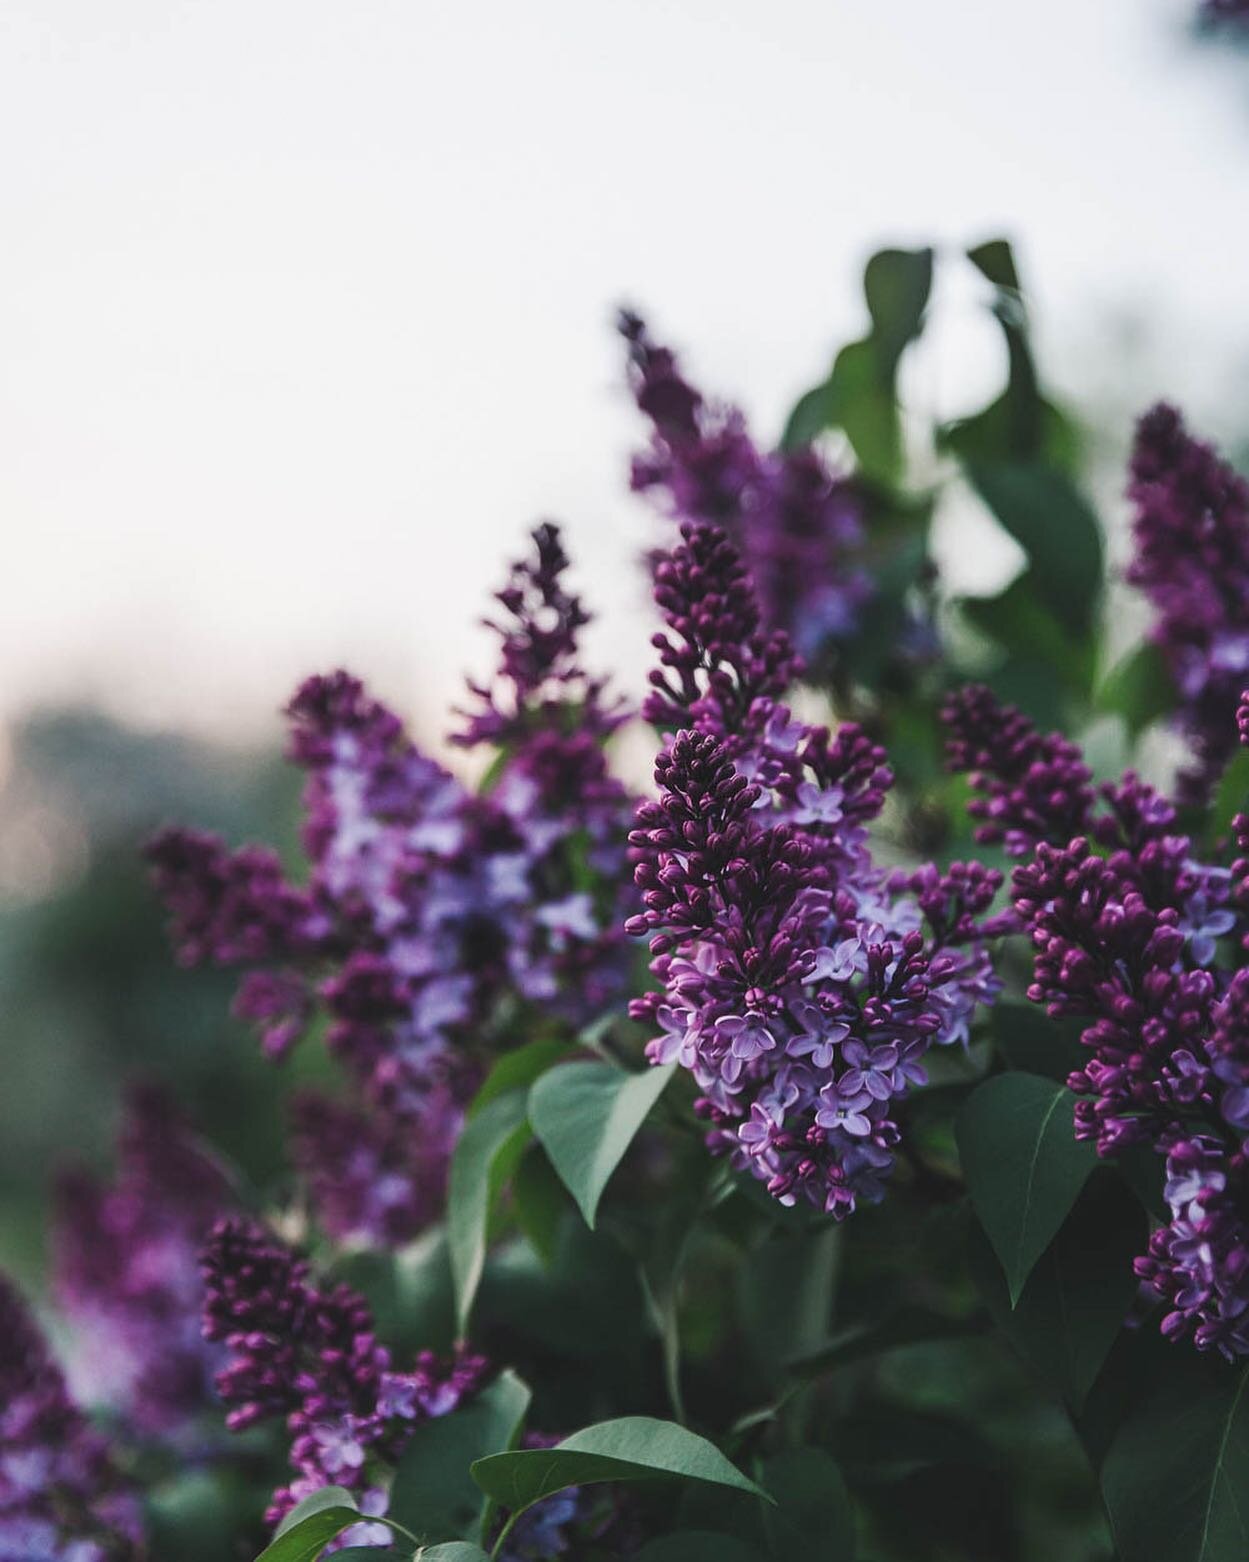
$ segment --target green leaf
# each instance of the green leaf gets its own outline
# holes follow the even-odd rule
[[[339,1487],[329,1487],[312,1494],[288,1514],[271,1543],[259,1555],[255,1562],[314,1562],[326,1545],[344,1531],[361,1520],[361,1515],[350,1493]]]
[[[1060,1085],[1034,1075],[1010,1072],[985,1080],[963,1106],[956,1121],[956,1138],[971,1200],[1005,1272],[1012,1307],[1018,1300],[1032,1267],[1057,1232],[1097,1161],[1093,1145],[1073,1140],[1072,1096]]]
[[[674,1476],[747,1492],[771,1500],[765,1492],[734,1467],[715,1445],[672,1422],[635,1415],[601,1423],[580,1431],[551,1449],[522,1450],[481,1459],[472,1465],[472,1476],[493,1500],[512,1512],[523,1510],[545,1497],[571,1486],[607,1481],[652,1479],[658,1476]]]
[[[968,250],[968,258],[995,288],[991,309],[1003,332],[1008,350],[1008,382],[1002,395],[981,411],[939,432],[939,445],[956,453],[963,462],[991,460],[1043,460],[1065,471],[1075,467],[1079,454],[1079,435],[1065,414],[1042,396],[1031,344],[1026,302],[1011,247],[1006,240],[997,239]]]
[[[482,1494],[468,1472],[474,1460],[513,1447],[531,1398],[528,1387],[511,1372],[504,1372],[476,1398],[448,1415],[416,1424],[399,1460],[392,1489],[388,1514],[421,1539],[480,1536],[483,1513]]]
[[[1080,1022],[1052,1018],[1038,1005],[1027,1002],[998,1001],[989,1012],[989,1026],[995,1045],[1011,1069],[1055,1080],[1064,1084],[1070,1072],[1082,1066],[1089,1054],[1078,1039],[1084,1025]]]
[[[1249,807],[1249,750],[1240,747],[1230,761],[1219,782],[1211,808],[1207,829],[1209,841],[1214,845],[1229,832],[1234,816]]]
[[[1008,240],[997,238],[968,249],[967,257],[985,277],[997,287],[1016,291],[1020,290],[1021,285],[1011,246]]]
[[[526,1091],[518,1090],[496,1097],[466,1124],[453,1154],[449,1173],[447,1225],[459,1333],[465,1333],[484,1264],[489,1216],[496,1197],[515,1166],[531,1135],[526,1115]]]
[[[849,1364],[910,1346],[969,1337],[981,1333],[985,1325],[983,1318],[960,1319],[948,1317],[918,1308],[904,1307],[880,1321],[858,1325],[843,1331],[817,1350],[793,1358],[788,1366],[794,1374],[804,1379],[821,1376]]]
[[[730,1536],[706,1530],[684,1530],[651,1540],[634,1556],[634,1562],[758,1562],[756,1551]]]
[[[1092,642],[1088,636],[1076,636],[1056,618],[1042,600],[1042,587],[1033,570],[1025,571],[993,598],[963,598],[958,606],[972,624],[1019,660],[1043,663],[1046,677],[1052,682],[1056,673],[1065,687],[1087,696],[1092,684],[1094,665]]]
[[[358,1510],[354,1494],[344,1486],[330,1485],[315,1491],[295,1505],[278,1525],[274,1535],[281,1536],[310,1516],[334,1509],[349,1509],[358,1516]]]
[[[1174,1347],[1178,1360],[1141,1405],[1118,1430],[1102,1467],[1102,1488],[1121,1562],[1242,1562],[1249,1553],[1249,1366],[1232,1367],[1200,1361],[1188,1345]]]
[[[541,1077],[529,1094],[529,1116],[535,1134],[544,1147],[556,1171],[576,1201],[588,1226],[593,1230],[598,1204],[607,1182],[676,1070],[675,1063],[632,1075],[605,1063],[589,1061],[564,1064]]]
[[[828,1338],[840,1254],[844,1240],[841,1228],[824,1222],[794,1229],[772,1231],[737,1270],[737,1298],[741,1326],[753,1357],[769,1376],[790,1356],[813,1351]]]
[[[1074,483],[1059,470],[1038,462],[973,460],[964,465],[970,481],[1003,527],[1028,553],[1031,573],[1044,606],[1068,629],[1084,630],[1089,626],[1102,584],[1102,538],[1097,518]]]
[[[823,1449],[803,1447],[775,1454],[764,1462],[762,1476],[777,1505],[764,1511],[764,1524],[772,1558],[777,1562],[801,1558],[803,1562],[853,1562],[856,1548],[854,1515],[848,1491],[836,1462]]]
[[[1138,1202],[1113,1174],[1105,1170],[1091,1179],[1057,1235],[1033,1269],[1013,1312],[1000,1268],[981,1229],[972,1232],[971,1271],[997,1324],[1045,1384],[1059,1391],[1069,1408],[1078,1414],[1130,1310],[1139,1285],[1132,1260],[1145,1250],[1149,1228]]]
[[[1173,678],[1160,649],[1151,643],[1145,641],[1116,664],[1097,691],[1096,704],[1100,710],[1122,717],[1130,735],[1134,737],[1155,721],[1169,714],[1176,707],[1177,697]]]
[[[898,477],[902,453],[901,426],[896,397],[896,373],[902,353],[920,333],[931,288],[933,265],[933,250],[902,251],[890,249],[871,256],[864,271],[864,291],[872,326],[865,338],[848,344],[837,353],[829,379],[802,396],[791,414],[782,437],[782,448],[789,450],[808,443],[826,428],[842,427],[853,446],[862,473],[889,485]]]
[[[564,1217],[572,1214],[568,1194],[541,1146],[532,1144],[524,1154],[512,1179],[512,1206],[518,1226],[547,1269],[555,1262],[561,1225]]]
[[[570,1043],[560,1038],[540,1037],[502,1054],[494,1064],[468,1107],[467,1116],[471,1120],[489,1103],[501,1096],[527,1087],[568,1053]]]
[[[419,1562],[489,1562],[487,1554],[476,1545],[460,1541],[453,1541],[422,1549],[418,1554]]]
[[[864,292],[873,327],[872,334],[882,370],[891,383],[902,353],[921,330],[932,284],[934,253],[931,247],[913,251],[885,249],[868,258],[864,275]]]

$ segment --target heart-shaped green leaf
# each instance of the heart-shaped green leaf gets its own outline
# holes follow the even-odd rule
[[[543,1075],[530,1090],[528,1110],[534,1133],[545,1148],[556,1171],[576,1201],[588,1225],[593,1229],[598,1205],[606,1184],[674,1073],[676,1064],[629,1074],[604,1062],[587,1061],[562,1064]]]
[[[956,1120],[956,1137],[971,1200],[1005,1272],[1012,1307],[1017,1303],[1031,1269],[1062,1224],[1097,1160],[1093,1145],[1074,1140],[1072,1121],[1073,1097],[1054,1081],[1011,1071],[986,1080],[965,1103]]]
[[[673,1422],[638,1416],[609,1421],[586,1428],[551,1449],[520,1450],[479,1460],[472,1466],[472,1476],[489,1496],[511,1512],[521,1511],[549,1495],[572,1486],[615,1480],[629,1481],[671,1476],[722,1486],[772,1499],[728,1461],[715,1445]]]

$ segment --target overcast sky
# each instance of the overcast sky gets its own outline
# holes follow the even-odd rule
[[[768,432],[860,321],[858,277],[864,255],[883,241],[963,243],[1005,230],[1018,240],[1051,369],[1060,383],[1116,386],[1141,407],[1163,390],[1185,398],[1221,434],[1249,421],[1217,392],[1249,355],[1249,54],[1194,45],[1185,24],[1197,0],[634,0],[503,0],[434,4],[419,0],[4,0],[0,19],[0,505],[5,520],[0,627],[0,720],[40,699],[89,694],[136,721],[260,735],[301,673],[348,661],[433,732],[463,670],[484,665],[476,616],[527,526],[544,515],[564,520],[586,592],[604,616],[595,647],[624,669],[640,665],[649,628],[632,562],[648,520],[624,489],[626,454],[634,431],[609,320],[617,300],[641,303],[705,384],[739,399]],[[924,381],[955,401],[975,387],[997,347],[955,296]],[[1095,322],[1148,310],[1157,351],[1136,367]]]

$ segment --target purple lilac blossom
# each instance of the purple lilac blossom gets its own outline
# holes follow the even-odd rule
[[[797,721],[778,700],[797,663],[784,634],[764,635],[743,566],[719,528],[686,523],[680,544],[659,561],[655,592],[669,629],[654,638],[662,660],[644,713],[663,728],[676,728],[655,761],[659,800],[640,806],[632,836],[644,911],[629,921],[629,932],[648,935],[660,989],[634,1001],[630,1012],[660,1028],[647,1050],[652,1063],[680,1062],[702,1088],[696,1109],[709,1123],[708,1146],[761,1180],[783,1204],[807,1201],[839,1218],[882,1196],[900,1135],[894,1104],[925,1077],[922,1060],[929,1047],[965,1040],[972,1012],[998,990],[979,918],[988,910],[1002,875],[974,864],[892,877],[873,863],[866,835],[892,781],[881,750],[857,727],[843,726],[836,736]]]
[[[1248,858],[1227,868],[1198,861],[1170,803],[1130,773],[1093,793],[1078,748],[1053,735],[1042,739],[1015,710],[997,708],[986,690],[963,691],[948,706],[953,768],[977,767],[973,782],[990,801],[974,813],[1024,858],[1012,876],[1016,916],[1034,945],[1034,976],[1027,995],[1054,1016],[1085,1020],[1081,1041],[1093,1056],[1070,1076],[1076,1138],[1093,1141],[1103,1157],[1143,1144],[1166,1157],[1165,1194],[1172,1218],[1154,1234],[1135,1271],[1167,1305],[1162,1331],[1231,1357],[1249,1353],[1249,1184],[1244,1137],[1249,1125],[1249,971],[1228,972],[1217,963],[1228,936],[1246,927]],[[1249,841],[1249,818],[1236,822],[1237,841]]]
[[[1249,0],[1203,0],[1202,13],[1207,18],[1217,21],[1229,20],[1249,22]]]
[[[206,1295],[203,1318],[204,1337],[225,1347],[227,1361],[216,1377],[230,1430],[240,1431],[267,1420],[281,1419],[291,1433],[290,1459],[295,1479],[275,1493],[265,1520],[275,1526],[297,1502],[327,1485],[341,1485],[355,1493],[363,1512],[377,1519],[386,1513],[386,1481],[415,1424],[449,1413],[478,1390],[488,1367],[484,1359],[461,1349],[446,1363],[423,1351],[409,1370],[398,1370],[375,1334],[371,1311],[362,1297],[345,1284],[324,1288],[315,1281],[309,1266],[256,1222],[224,1219],[215,1227],[201,1259]],[[389,1538],[381,1525],[363,1524],[347,1532],[347,1544],[372,1544]]]
[[[25,1304],[7,1280],[0,1275],[0,1556],[18,1562],[137,1562],[145,1553],[139,1500],[120,1475],[101,1436],[91,1429],[69,1394],[63,1378]]]
[[[756,592],[764,624],[786,630],[804,656],[818,662],[855,634],[871,592],[870,578],[855,558],[863,537],[862,501],[852,481],[832,469],[814,448],[766,452],[754,442],[740,410],[708,402],[683,376],[673,351],[654,342],[641,318],[624,311],[619,328],[628,345],[630,385],[638,406],[651,425],[650,444],[632,463],[632,489],[658,495],[665,509],[678,521],[709,522],[722,528],[739,550]]]
[[[119,1140],[116,1178],[104,1187],[82,1171],[69,1171],[61,1177],[52,1234],[54,1296],[74,1338],[68,1374],[79,1401],[108,1408],[139,1436],[173,1438],[183,1445],[197,1436],[197,1421],[212,1403],[211,1382],[219,1353],[203,1340],[199,1325],[201,1290],[198,1253],[216,1218],[236,1207],[235,1193],[223,1169],[192,1135],[187,1122],[162,1089],[143,1086],[130,1092]]]
[[[537,1002],[573,1027],[585,1023],[623,993],[629,952],[620,925],[633,903],[625,842],[632,800],[608,772],[602,745],[623,716],[579,667],[576,638],[588,616],[562,583],[567,561],[554,526],[534,532],[534,558],[515,565],[498,600],[505,612],[500,671],[493,686],[472,686],[479,706],[458,741],[499,745],[502,755],[488,790],[478,796],[412,745],[398,719],[344,672],[307,680],[290,705],[292,759],[308,773],[303,838],[311,869],[306,885],[292,884],[273,853],[253,846],[233,853],[215,838],[184,830],[165,831],[148,851],[183,960],[247,966],[235,1010],[258,1023],[267,1055],[284,1058],[319,1012],[328,1017],[327,1044],[352,1081],[351,1101],[301,1096],[294,1106],[293,1152],[327,1232],[337,1239],[397,1246],[424,1227],[442,1205],[448,1155],[484,1061],[481,1038],[507,996]]]
[[[1208,445],[1190,436],[1177,410],[1161,403],[1140,419],[1131,462],[1129,496],[1134,508],[1134,556],[1125,577],[1147,595],[1157,615],[1150,635],[1166,659],[1180,698],[1176,720],[1192,750],[1193,763],[1179,775],[1179,797],[1186,802],[1203,802],[1235,748],[1235,709],[1249,669],[1249,484]]]
[[[950,769],[967,773],[972,790],[979,794],[968,805],[968,813],[976,821],[975,838],[980,844],[1002,844],[1010,857],[1026,857],[1041,838],[1065,842],[1086,828],[1093,801],[1091,774],[1078,747],[1059,733],[1040,734],[1028,718],[1012,706],[1002,706],[985,686],[970,685],[953,692],[942,709],[942,720],[947,732],[947,758]]]

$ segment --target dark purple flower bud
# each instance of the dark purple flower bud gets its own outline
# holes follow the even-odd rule
[[[556,526],[545,522],[533,531],[534,558],[514,562],[507,583],[495,596],[507,616],[503,623],[485,622],[500,638],[500,662],[492,686],[469,685],[481,708],[453,740],[467,747],[485,742],[501,746],[512,745],[537,727],[546,726],[571,706],[577,708],[579,730],[601,739],[617,727],[627,714],[619,703],[603,705],[606,680],[588,679],[579,662],[579,633],[591,620],[579,597],[567,591],[563,577],[570,563]]]
[[[1014,707],[1001,705],[988,688],[969,684],[949,696],[941,715],[947,730],[947,760],[950,770],[967,773],[972,787],[979,795],[967,807],[977,824],[976,840],[989,844],[1003,843],[1010,856],[1024,857],[1042,840],[1061,846],[1086,830],[1093,801],[1090,772],[1078,747],[1057,733],[1040,734],[1030,720]]]

